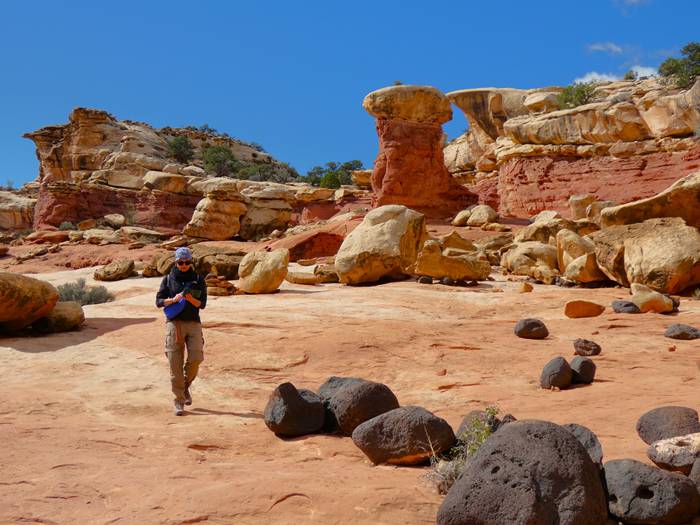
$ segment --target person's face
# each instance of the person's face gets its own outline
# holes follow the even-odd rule
[[[189,269],[192,265],[192,261],[190,260],[180,259],[176,261],[177,268],[184,271],[185,271]]]

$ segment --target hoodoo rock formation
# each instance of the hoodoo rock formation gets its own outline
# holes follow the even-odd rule
[[[595,87],[591,103],[568,109],[559,110],[557,95],[562,88],[543,88],[531,90],[486,88],[455,91],[447,94],[448,99],[461,109],[469,122],[469,131],[446,146],[445,155],[448,171],[479,196],[479,202],[491,205],[503,216],[531,216],[543,210],[568,211],[567,200],[573,194],[592,193],[597,199],[623,203],[652,196],[700,167],[700,139],[693,134],[700,124],[700,80],[684,92],[656,78],[635,81],[607,82]]]
[[[476,197],[451,177],[444,163],[442,124],[452,119],[452,112],[449,100],[437,89],[426,86],[401,86],[386,87],[370,93],[363,100],[363,108],[376,118],[376,127],[379,138],[379,149],[371,179],[372,188],[374,192],[373,205],[401,204],[431,216],[448,216],[476,202]]]

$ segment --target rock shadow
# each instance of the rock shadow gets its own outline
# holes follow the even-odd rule
[[[106,317],[102,318],[88,318],[84,324],[77,330],[43,335],[29,333],[21,334],[14,334],[9,337],[0,336],[0,346],[26,353],[38,353],[59,351],[67,347],[79,345],[97,338],[107,333],[131,326],[151,323],[158,318],[153,317],[141,318],[127,318]]]
[[[188,416],[201,416],[224,415],[233,416],[243,418],[259,419],[263,419],[263,414],[250,412],[244,413],[235,412],[231,411],[221,411],[203,408],[195,408],[184,412]]]

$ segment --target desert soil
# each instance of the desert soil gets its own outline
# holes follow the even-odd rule
[[[667,403],[700,408],[700,343],[672,340],[662,337],[667,325],[680,322],[700,326],[700,301],[685,298],[675,316],[614,314],[609,308],[598,318],[571,320],[562,315],[565,300],[583,298],[606,304],[629,293],[623,288],[588,290],[538,286],[529,295],[515,292],[516,284],[494,274],[496,281],[464,289],[405,282],[366,287],[284,285],[276,295],[212,298],[203,314],[207,356],[193,390],[194,402],[184,417],[173,417],[167,365],[163,352],[164,319],[153,303],[160,278],[134,278],[105,285],[118,296],[113,303],[85,307],[87,322],[80,331],[43,337],[0,339],[0,366],[6,371],[1,388],[0,433],[2,440],[0,490],[0,523],[81,524],[433,524],[441,498],[426,479],[427,468],[372,466],[350,439],[321,434],[283,441],[268,430],[261,417],[268,397],[277,384],[287,381],[314,390],[330,375],[357,376],[389,384],[403,405],[422,405],[457,426],[467,411],[494,405],[520,419],[537,418],[561,423],[576,422],[595,430],[603,445],[606,459],[629,457],[645,461],[645,445],[635,434],[636,419],[647,410]],[[573,339],[590,338],[604,346],[593,385],[556,392],[539,388],[541,366],[555,356],[573,357]],[[512,333],[516,320],[536,316],[546,321],[552,335],[545,341],[518,340]],[[92,268],[38,274],[56,284],[92,275]]]

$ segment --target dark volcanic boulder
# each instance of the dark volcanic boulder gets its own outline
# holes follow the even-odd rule
[[[637,314],[641,312],[638,306],[634,303],[630,301],[624,300],[614,300],[612,303],[612,307],[615,313],[622,313]]]
[[[346,386],[353,384],[365,383],[369,381],[360,378],[350,377],[331,376],[319,387],[318,394],[322,401],[329,401],[337,391]]]
[[[573,375],[571,367],[563,357],[557,357],[548,362],[544,367],[541,374],[540,381],[541,387],[547,389],[554,387],[565,389],[571,385]]]
[[[322,402],[316,394],[308,390],[297,390],[292,383],[287,382],[280,385],[273,392],[264,410],[264,420],[269,429],[281,436],[298,436],[317,432],[322,428],[324,421],[324,411]]]
[[[582,356],[592,356],[599,355],[602,350],[600,346],[593,341],[579,338],[573,342],[576,354]]]
[[[322,431],[328,433],[334,433],[338,431],[338,425],[334,414],[330,407],[330,401],[334,394],[343,387],[352,384],[358,384],[368,382],[362,378],[331,376],[319,387],[318,393],[324,405],[325,415],[324,425]]]
[[[668,327],[664,333],[664,337],[680,340],[692,340],[700,338],[700,329],[695,328],[691,326],[684,324],[673,324]]]
[[[603,465],[602,463],[603,453],[602,446],[596,435],[591,430],[584,426],[574,423],[562,425],[562,426],[574,435],[578,441],[582,444],[587,451],[593,462],[601,469]]]
[[[697,411],[687,407],[671,406],[664,406],[651,410],[640,417],[636,426],[637,431],[642,440],[649,445],[659,440],[700,432],[700,424]]]
[[[589,358],[580,356],[576,356],[571,362],[571,369],[573,373],[572,382],[576,384],[589,384],[594,381],[596,370],[596,364]]]
[[[695,463],[700,457],[700,433],[697,433],[660,440],[651,444],[647,450],[647,456],[658,466],[663,469],[671,471],[677,471],[689,475]]]
[[[350,436],[358,425],[374,417],[399,407],[399,402],[391,390],[384,384],[367,381],[358,382],[352,382],[337,390],[332,396],[329,402],[329,407],[337,422],[340,433]]]
[[[694,464],[689,475],[689,479],[695,483],[699,492],[700,490],[700,459],[697,459]]]
[[[514,331],[515,335],[521,338],[532,339],[545,339],[549,334],[548,330],[544,323],[538,319],[526,318],[527,319],[522,319],[515,324]]]
[[[670,525],[688,523],[700,510],[700,496],[695,485],[686,476],[661,470],[633,460],[626,459],[606,462],[604,466],[608,495],[608,506],[611,514],[626,523],[641,524]]]
[[[599,471],[584,448],[567,429],[549,422],[533,420],[522,420],[505,425],[485,441],[467,465],[462,475],[453,485],[439,509],[437,517],[437,525],[505,524],[512,525],[602,525],[606,523],[607,509],[604,491]]]
[[[387,412],[368,420],[356,427],[352,434],[352,440],[368,457],[375,464],[386,463],[404,465],[410,465],[422,463],[431,457],[451,448],[455,442],[455,436],[449,424],[443,419],[436,416],[423,408],[414,406],[405,406]]]

